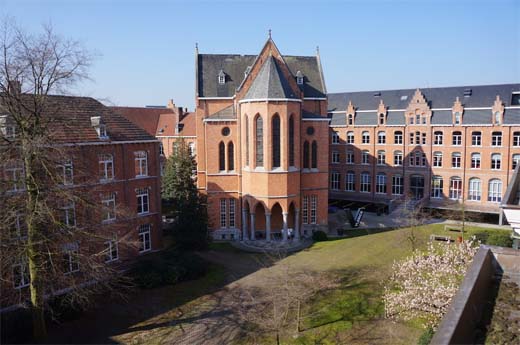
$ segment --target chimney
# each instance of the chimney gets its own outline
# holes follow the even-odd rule
[[[173,99],[171,99],[168,101],[167,108],[173,110],[176,108],[174,101],[173,103]]]
[[[21,82],[18,80],[10,80],[8,83],[8,93],[12,95],[22,94],[21,93]]]
[[[177,110],[178,118],[178,122],[182,121],[182,119],[183,119],[185,115],[184,111],[182,107],[178,107]]]

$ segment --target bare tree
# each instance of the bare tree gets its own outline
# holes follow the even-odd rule
[[[114,268],[105,264],[105,258],[113,253],[107,252],[107,242],[114,241],[113,234],[118,234],[117,242],[125,242],[124,226],[118,221],[101,228],[99,220],[107,218],[107,213],[112,217],[127,218],[128,211],[122,208],[100,207],[100,196],[107,191],[103,185],[93,183],[92,170],[82,159],[74,161],[74,172],[72,177],[72,163],[68,158],[83,154],[78,147],[63,144],[62,135],[69,130],[77,129],[66,115],[65,105],[51,93],[64,93],[79,82],[86,78],[92,55],[78,42],[62,38],[54,33],[52,27],[44,26],[40,34],[32,35],[25,32],[9,18],[1,21],[0,44],[0,161],[2,174],[0,182],[1,270],[2,286],[11,288],[2,288],[2,304],[28,304],[32,311],[34,339],[39,340],[46,338],[45,312],[48,297],[68,290],[67,299],[85,303],[90,294],[98,288],[111,285],[115,278]],[[19,287],[28,286],[29,294],[25,293],[27,289],[12,289],[13,285]]]
[[[318,293],[333,289],[338,286],[337,280],[324,274],[302,270],[294,270],[287,261],[274,260],[274,256],[267,256],[272,262],[276,261],[280,262],[262,279],[261,287],[242,285],[235,286],[230,292],[233,297],[233,304],[232,308],[246,332],[252,337],[263,337],[267,334],[274,334],[277,344],[280,344],[281,337],[286,329],[291,329],[291,323],[296,334],[302,331],[301,322],[305,318],[303,306]]]

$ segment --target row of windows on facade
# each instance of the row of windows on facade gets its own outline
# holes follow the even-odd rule
[[[106,193],[101,196],[101,223],[107,223],[112,222],[116,220],[116,193],[112,192],[110,193]],[[72,202],[65,205],[59,209],[58,217],[59,225],[64,228],[73,228],[77,226],[76,215],[76,210],[75,203]],[[13,213],[13,225],[11,233],[11,237],[14,239],[22,239],[27,237],[27,228],[24,222],[23,212]],[[137,215],[144,215],[148,214],[150,210],[149,203],[149,192],[147,188],[136,189],[137,211]]]
[[[76,243],[72,243],[64,246],[62,262],[62,269],[65,274],[71,274],[80,271],[80,265],[81,259],[79,245]],[[30,283],[28,264],[28,260],[25,258],[20,260],[17,264],[13,265],[12,270],[13,277],[12,281],[15,288],[22,288],[28,286]],[[143,224],[138,227],[138,237],[139,253],[144,253],[151,250],[151,224]],[[104,242],[105,247],[102,254],[104,255],[106,263],[114,262],[119,260],[119,243],[115,235],[114,238]]]
[[[409,166],[427,167],[426,153],[419,151],[415,151],[409,154]],[[502,170],[502,155],[499,153],[492,153],[489,168],[493,170]],[[455,152],[451,154],[451,168],[461,168],[462,156],[461,152]],[[471,153],[471,169],[481,169],[481,153]],[[433,167],[443,167],[443,152],[434,152],[432,164]],[[393,166],[403,166],[403,151],[394,151],[393,156]],[[380,149],[377,153],[376,165],[386,165],[387,163],[386,151]],[[347,149],[345,163],[348,164],[356,164],[354,151],[348,150]],[[361,152],[361,164],[370,165],[370,156],[369,151],[365,150]],[[340,151],[332,151],[331,160],[333,164],[340,164]],[[520,154],[513,154],[511,162],[512,162],[511,169],[514,170],[520,161]]]
[[[346,173],[345,178],[345,191],[354,192],[358,191],[364,193],[368,193],[372,192],[372,179],[370,173],[366,172],[361,173],[358,189],[356,189],[356,173],[351,171]],[[491,179],[488,183],[488,201],[493,202],[501,202],[502,183],[500,179]],[[480,178],[469,178],[468,200],[475,201],[480,201],[482,194],[482,184]],[[450,178],[449,193],[448,197],[455,200],[462,199],[463,183],[460,177],[455,176]],[[391,195],[404,195],[404,180],[402,175],[393,175],[391,185]],[[443,198],[443,178],[440,176],[434,176],[432,180],[432,187],[431,198]],[[379,172],[376,176],[375,194],[387,194],[387,175]],[[340,190],[341,173],[337,172],[331,172],[331,190]],[[417,186],[410,186],[411,189],[419,187]]]
[[[408,117],[408,124],[413,125],[427,125],[428,121],[427,116],[420,114],[416,114]],[[453,119],[452,123],[455,125],[461,125],[463,116],[460,112],[454,112],[453,115]],[[501,112],[495,112],[493,119],[495,125],[501,125],[503,121],[502,114]],[[386,125],[386,114],[380,113],[378,116],[378,125]],[[347,125],[351,126],[354,125],[355,115],[353,114],[347,114]]]
[[[415,131],[410,133],[409,134],[409,145],[427,145],[427,135],[425,132]],[[482,131],[473,131],[471,134],[471,146],[482,146],[483,142]],[[492,132],[490,146],[502,146],[503,142],[503,138],[502,132],[498,131]],[[445,145],[443,131],[435,131],[433,135],[433,145]],[[451,144],[455,146],[461,146],[463,137],[461,131],[454,131],[452,134]],[[377,144],[387,144],[387,137],[386,132],[380,130],[377,134]],[[403,131],[394,131],[394,139],[393,144],[403,144]],[[363,131],[361,137],[361,144],[370,144],[370,131]],[[346,144],[355,144],[355,135],[353,131],[348,131],[346,134]],[[520,146],[520,132],[513,132],[512,143],[513,146]],[[340,144],[340,137],[338,131],[332,131],[332,144]]]
[[[7,166],[4,169],[4,173],[7,181],[9,181],[9,186],[8,191],[13,192],[23,190],[25,189],[23,164],[20,161],[20,163]],[[115,175],[114,170],[114,159],[112,154],[101,154],[99,157],[99,177],[101,182],[113,180]],[[73,161],[69,159],[56,167],[58,176],[62,185],[74,185],[74,168]],[[135,178],[144,177],[148,176],[148,172],[147,153],[144,151],[134,152],[135,159],[134,163]]]

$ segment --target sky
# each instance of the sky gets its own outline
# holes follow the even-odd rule
[[[328,92],[337,92],[508,83],[520,83],[520,0],[478,0],[352,1],[314,0],[214,1],[53,0],[0,0],[0,17],[12,17],[29,32],[37,32],[43,23],[51,23],[59,35],[81,41],[96,57],[90,69],[91,80],[78,86],[76,94],[99,98],[106,104],[128,106],[166,105],[170,98],[179,106],[195,108],[195,43],[201,53],[259,54],[271,28],[273,39],[283,55],[315,55],[318,45]]]

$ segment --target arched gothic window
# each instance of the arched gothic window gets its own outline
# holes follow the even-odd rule
[[[246,157],[245,158],[245,162],[246,166],[249,166],[249,130],[248,117],[246,114],[245,119],[245,153]]]
[[[229,142],[228,145],[228,169],[229,171],[233,171],[234,169],[234,146],[233,142]]]
[[[255,135],[256,151],[256,166],[259,167],[263,167],[264,162],[263,145],[263,125],[262,116],[258,115],[255,122],[256,122],[256,131]]]
[[[220,171],[224,171],[225,169],[225,146],[224,142],[220,142],[219,147],[219,169]]]
[[[305,141],[303,147],[303,168],[306,169],[310,168],[309,159],[309,142],[307,141]]]
[[[317,143],[318,142],[314,141],[312,143],[312,159],[311,168],[316,169],[317,167]]]
[[[274,115],[272,119],[272,168],[276,168],[280,167],[280,139],[281,141],[280,134],[280,118],[278,115]]]
[[[289,166],[295,166],[294,151],[294,119],[292,115],[291,115],[289,119]]]

